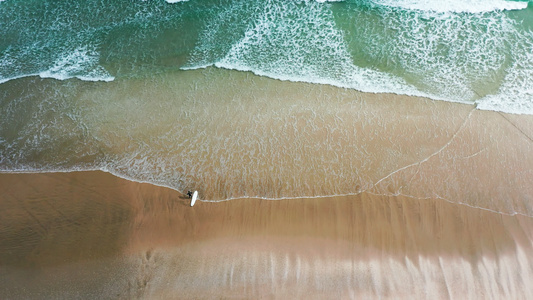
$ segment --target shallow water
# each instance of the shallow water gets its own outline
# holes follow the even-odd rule
[[[50,79],[28,78],[8,82],[2,108],[5,113],[0,127],[2,135],[1,167],[3,171],[105,170],[124,177],[171,187],[179,191],[198,190],[202,200],[221,200],[246,197],[257,197],[271,199],[358,194],[363,191],[387,195],[400,194],[422,199],[435,197],[510,214],[516,213],[533,215],[530,201],[532,172],[530,116],[507,115],[477,110],[471,106],[396,95],[360,93],[354,90],[306,83],[283,82],[242,72],[210,68],[201,70],[179,71],[146,79],[131,79],[108,82],[58,81]]]

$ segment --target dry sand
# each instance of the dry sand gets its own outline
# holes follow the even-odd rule
[[[123,180],[105,172],[88,172],[23,174],[0,174],[0,298],[145,298],[149,299],[180,298],[358,298],[365,297],[400,298],[492,298],[523,299],[533,297],[533,246],[533,218],[520,215],[507,215],[447,202],[440,199],[415,199],[399,196],[383,196],[364,193],[354,196],[325,198],[279,200],[241,199],[215,203],[198,202],[194,207],[189,207],[189,199],[170,189]]]

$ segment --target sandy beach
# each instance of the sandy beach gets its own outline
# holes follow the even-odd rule
[[[170,189],[124,180],[107,173],[93,172],[22,174],[0,174],[0,273],[2,298],[140,298],[144,299],[199,298],[375,298],[494,298],[521,299],[533,296],[530,281],[533,275],[532,244],[533,220],[526,216],[501,214],[435,199],[420,200],[401,196],[381,196],[368,193],[342,197],[280,200],[242,199],[215,203],[201,202],[190,208],[188,198]]]
[[[122,81],[103,84],[68,83],[81,90],[69,103],[83,127],[65,119],[72,132],[58,143],[46,142],[46,148],[19,159],[18,164],[67,164],[67,157],[83,166],[99,162],[125,176],[150,176],[146,180],[168,182],[200,192],[200,201],[192,208],[189,199],[175,189],[127,180],[102,171],[15,173],[0,173],[0,298],[163,299],[291,298],[320,299],[328,298],[507,299],[533,298],[533,201],[532,116],[478,110],[469,105],[387,94],[370,94],[327,86],[277,81],[240,72],[209,70],[189,73],[180,80],[163,77],[148,82]],[[24,79],[36,83],[53,91],[56,81]],[[206,84],[201,91],[189,87],[201,80]],[[64,136],[51,124],[49,136]],[[179,90],[183,105],[172,106]],[[43,116],[57,123],[63,117],[52,115]],[[160,102],[136,101],[157,96]],[[140,113],[123,113],[123,106]]]

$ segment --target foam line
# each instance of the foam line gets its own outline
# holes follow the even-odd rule
[[[436,0],[432,1],[424,0],[374,0],[375,4],[412,10],[429,11],[443,13],[447,12],[460,13],[477,13],[508,10],[519,10],[527,8],[528,2],[509,1],[501,0],[471,0],[467,1],[461,0]]]

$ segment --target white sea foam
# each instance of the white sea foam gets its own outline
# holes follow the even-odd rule
[[[24,75],[13,77],[4,78],[0,78],[0,84],[2,84],[11,80],[13,80],[26,77],[34,76],[38,76],[40,74],[27,74],[29,75]]]
[[[253,72],[258,75],[283,80],[326,84],[368,92],[385,92],[428,97],[433,99],[472,104],[477,99],[478,108],[516,113],[533,114],[530,78],[533,78],[533,60],[529,55],[533,36],[518,32],[516,22],[499,10],[482,17],[475,14],[449,14],[427,19],[424,12],[395,12],[391,10],[382,11],[381,23],[400,34],[394,35],[383,35],[381,27],[376,27],[379,32],[373,32],[372,26],[359,26],[357,30],[364,31],[361,37],[368,45],[365,50],[373,61],[391,60],[398,65],[405,76],[400,76],[370,68],[355,65],[343,35],[340,31],[329,8],[313,2],[297,7],[292,3],[282,3],[277,2],[254,11],[253,21],[241,39],[234,43],[223,58],[200,61],[195,65],[190,65],[183,69],[201,68],[212,65],[222,68]],[[213,45],[213,30],[208,30],[211,34],[196,48],[202,50],[198,57],[208,52]],[[416,86],[407,82],[404,78],[414,79]]]
[[[384,56],[395,57],[407,76],[417,77],[418,86],[427,87],[423,90],[430,98],[451,101],[459,99],[468,102],[475,101],[478,109],[500,111],[521,114],[533,114],[533,53],[533,33],[519,30],[519,24],[502,12],[492,12],[481,17],[474,14],[451,14],[438,18],[423,19],[422,13],[415,13],[415,17],[401,19],[392,17],[383,18],[388,27],[402,34],[389,40],[377,35],[370,53],[378,53],[386,48]]]
[[[364,34],[376,36],[369,43],[368,52],[373,60],[393,59],[395,64],[399,65],[403,74],[416,79],[417,85],[432,98],[448,100],[472,101],[482,96],[486,91],[480,93],[479,89],[488,90],[487,82],[497,86],[503,79],[503,72],[507,60],[508,46],[518,40],[515,22],[500,12],[483,17],[475,15],[462,15],[454,14],[439,18],[424,19],[421,13],[397,15],[393,13],[389,15],[385,14],[383,20],[387,27],[399,33],[398,35],[376,35],[374,31]]]
[[[109,74],[102,66],[98,65],[98,55],[94,52],[89,50],[85,47],[80,47],[69,53],[61,56],[57,59],[52,67],[45,71],[39,73],[39,76],[43,78],[52,78],[60,80],[65,80],[73,77],[86,81],[111,81],[115,78]]]
[[[521,114],[533,114],[533,52],[530,51],[533,49],[533,33],[529,32],[529,37],[521,38],[515,42],[515,59],[511,67],[509,67],[503,83],[497,94],[484,97],[476,102],[478,109],[501,111],[510,113]]]
[[[17,70],[20,66],[19,62],[18,64],[16,57],[18,55],[14,53],[11,49],[13,48],[9,46],[5,49],[0,57],[0,84],[16,78],[22,77],[24,76],[14,76],[11,74],[13,73],[8,70],[13,69]]]
[[[190,69],[201,68],[212,65],[222,68],[244,71],[250,71],[258,75],[283,80],[327,84],[347,88],[351,88],[366,92],[389,92],[414,96],[425,96],[435,99],[462,102],[461,98],[448,97],[419,90],[400,77],[373,69],[359,67],[354,64],[342,34],[337,27],[332,13],[328,8],[316,3],[308,3],[303,7],[297,7],[291,2],[282,4],[278,2],[268,5],[266,9],[256,10],[257,15],[253,16],[254,22],[248,28],[241,39],[234,44],[223,58],[213,62],[208,60],[201,61],[195,65],[189,65],[183,69]],[[217,35],[211,28],[196,50],[198,57],[204,56],[214,45],[212,38]],[[412,45],[406,45],[411,49]]]
[[[256,74],[283,80],[299,81],[334,85],[339,87],[354,88],[367,92],[389,92],[394,91],[405,94],[414,95],[424,95],[399,77],[394,77],[388,74],[374,70],[361,68],[354,65],[341,32],[337,28],[331,11],[327,8],[317,4],[310,3],[304,7],[290,7],[295,4],[289,2],[282,5],[270,5],[256,17],[256,21],[248,29],[241,40],[234,44],[225,57],[213,65],[219,67],[244,71],[250,71]]]
[[[164,0],[168,3],[172,3],[185,2],[190,1],[188,0]]]
[[[405,9],[438,12],[451,12],[460,13],[464,12],[469,13],[476,13],[507,10],[518,10],[527,8],[529,2],[523,2],[499,0],[421,0],[374,0],[373,2],[379,5],[384,5],[392,7],[396,7]]]

